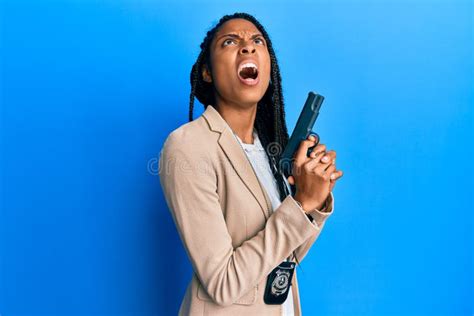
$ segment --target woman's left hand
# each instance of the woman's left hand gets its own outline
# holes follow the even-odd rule
[[[331,151],[326,152],[324,156],[322,157],[320,161],[326,164],[326,169],[333,164],[335,165],[336,157],[336,152],[333,150],[329,150]],[[341,178],[343,175],[343,171],[341,170],[336,170],[331,174],[330,179],[330,184],[329,191],[332,192],[337,180]],[[318,154],[318,152],[316,152],[316,148],[313,149],[315,150],[311,152],[310,155],[311,158],[315,158]],[[289,183],[293,185],[295,184],[294,178],[291,174],[288,179]]]

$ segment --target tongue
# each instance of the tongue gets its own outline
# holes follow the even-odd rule
[[[254,69],[249,67],[246,67],[242,69],[239,74],[244,79],[255,79],[256,77],[255,72],[254,74]]]

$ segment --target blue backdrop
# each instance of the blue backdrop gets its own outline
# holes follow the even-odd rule
[[[1,1],[0,81],[1,113],[0,315],[175,315],[192,270],[163,197],[156,172],[159,152],[168,132],[187,122],[190,86],[189,73],[205,33],[222,15],[241,10],[255,15],[267,29],[273,41],[282,72],[288,127],[292,130],[309,89],[326,96],[316,129],[325,145],[337,151],[338,168],[346,172],[335,188],[335,212],[298,271],[304,315],[471,315],[473,272],[472,258],[473,164],[473,4],[469,1],[376,1],[301,2],[249,1],[240,3],[113,0],[93,1],[15,1]],[[197,102],[195,117],[201,114],[204,108]]]

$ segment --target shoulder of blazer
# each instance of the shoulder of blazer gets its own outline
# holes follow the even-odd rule
[[[208,105],[205,111],[202,115],[192,121],[185,123],[177,128],[170,132],[163,145],[163,148],[176,148],[175,146],[185,147],[186,151],[190,151],[194,153],[205,153],[215,146],[218,146],[218,139],[220,135],[214,132],[222,132],[225,128],[227,124],[214,107]]]
[[[266,219],[270,216],[271,208],[271,204],[270,199],[258,178],[248,158],[235,137],[230,127],[220,114],[212,105],[208,105],[202,116],[206,119],[209,129],[219,134],[218,142],[223,151],[225,152],[228,159],[243,182],[259,203],[262,211]]]
[[[255,172],[248,158],[238,142],[229,126],[216,109],[212,105],[208,105],[202,115],[192,121],[182,125],[171,133],[168,137],[163,147],[167,158],[175,153],[180,152],[180,154],[190,158],[209,159],[210,163],[214,162],[212,152],[217,152],[218,148],[222,150],[230,163],[247,188],[256,199],[260,205],[265,218],[270,217],[271,203]]]

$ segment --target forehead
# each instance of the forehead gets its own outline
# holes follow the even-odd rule
[[[226,22],[221,26],[216,34],[216,38],[217,37],[224,34],[231,33],[235,33],[243,37],[244,36],[250,36],[256,33],[260,33],[256,26],[251,22],[245,19],[237,18],[239,19],[232,19]]]

